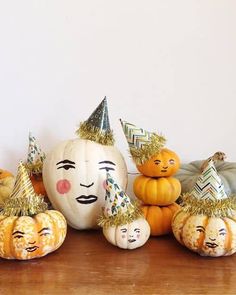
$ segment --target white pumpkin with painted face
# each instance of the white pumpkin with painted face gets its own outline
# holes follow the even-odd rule
[[[97,228],[97,219],[105,202],[105,192],[104,183],[107,171],[117,179],[124,188],[127,186],[127,168],[123,157],[116,147],[109,145],[103,145],[90,140],[82,139],[75,139],[62,142],[53,150],[47,156],[43,168],[43,181],[50,200],[54,208],[62,212],[66,218],[69,225],[77,229],[84,229]]]
[[[130,223],[124,225],[105,227],[103,229],[103,233],[105,237],[110,243],[123,249],[134,249],[143,246],[147,241],[150,235],[150,227],[148,223],[145,219],[141,217],[134,221]]]

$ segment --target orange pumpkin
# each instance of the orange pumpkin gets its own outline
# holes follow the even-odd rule
[[[178,204],[174,203],[170,205],[162,207],[156,206],[152,206],[144,205],[141,207],[145,217],[151,229],[151,235],[154,236],[166,235],[172,232],[171,224],[172,218],[174,214],[180,207]]]
[[[133,188],[135,196],[146,204],[151,205],[155,205],[164,206],[169,205],[176,201],[180,194],[181,190],[181,186],[179,180],[173,177],[166,177],[156,178],[148,177],[141,175],[134,180]]]
[[[174,152],[164,147],[161,151],[153,156],[143,164],[139,165],[137,165],[137,169],[144,175],[150,177],[168,177],[173,175],[176,173],[180,166],[180,161],[178,155]]]

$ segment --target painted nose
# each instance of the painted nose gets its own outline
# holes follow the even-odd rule
[[[80,186],[88,188],[94,185],[94,182],[90,183],[92,184],[87,185],[80,183]]]
[[[169,167],[167,166],[161,168],[166,169]]]
[[[212,241],[215,241],[217,239],[208,238]]]
[[[33,245],[34,243],[35,245],[36,241],[32,242],[29,242],[29,244]]]

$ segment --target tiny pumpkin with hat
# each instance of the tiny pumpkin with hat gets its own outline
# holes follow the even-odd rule
[[[178,155],[174,152],[164,147],[166,140],[163,136],[145,130],[125,121],[120,120],[126,138],[129,146],[131,156],[137,168],[142,174],[134,180],[133,187],[135,195],[146,204],[151,205],[157,205],[164,206],[172,204],[179,197],[181,190],[181,186],[179,180],[172,176],[179,168],[180,162]]]
[[[198,178],[191,192],[184,194],[182,200],[182,208],[176,212],[172,220],[172,228],[174,235],[179,242],[191,250],[198,253],[203,256],[209,256],[214,257],[231,255],[236,252],[236,200],[235,196],[227,196],[225,192],[223,183],[216,170],[212,159],[211,157],[201,174]]]
[[[122,155],[114,145],[114,140],[113,133],[110,127],[108,114],[107,99],[105,97],[88,119],[81,124],[77,132],[79,138],[63,141],[49,153],[48,153],[43,166],[43,177],[45,186],[50,200],[54,208],[58,209],[66,217],[67,221],[73,228],[80,229],[85,229],[98,228],[97,219],[101,212],[105,202],[105,190],[103,184],[106,178],[106,172],[110,171],[121,184],[125,188],[127,184],[127,169],[126,164]]]
[[[44,256],[54,251],[60,247],[65,239],[67,228],[66,220],[60,212],[53,210],[47,210],[47,204],[42,197],[36,194],[34,190],[27,171],[24,165],[20,162],[13,191],[9,197],[5,202],[0,215],[0,258],[10,259],[27,260]]]
[[[128,196],[121,188],[109,173],[107,173],[106,186],[106,200],[105,205],[102,216],[99,219],[98,223],[103,229],[103,233],[106,239],[112,244],[120,248],[125,249],[134,249],[140,247],[144,245],[148,239],[150,235],[150,227],[148,223],[144,217],[141,210],[137,204],[135,203],[132,204],[130,199]]]

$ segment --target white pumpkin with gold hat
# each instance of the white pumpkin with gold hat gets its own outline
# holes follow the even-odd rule
[[[218,175],[212,159],[211,158],[202,173],[198,178],[192,191],[183,196],[183,206],[180,210],[176,212],[172,220],[172,228],[174,235],[179,242],[191,250],[200,254],[201,255],[214,257],[231,255],[236,252],[236,214],[235,210],[236,206],[236,201],[235,196],[227,196],[224,190],[224,186],[222,181]]]
[[[62,142],[57,146],[47,155],[43,168],[43,176],[44,182],[48,195],[53,207],[61,211],[66,218],[69,225],[77,229],[83,229],[98,228],[97,224],[97,220],[105,203],[105,190],[104,185],[106,178],[106,172],[109,171],[121,184],[125,188],[127,184],[127,168],[123,157],[119,151],[114,145],[114,140],[112,132],[110,128],[106,97],[87,120],[81,124],[78,133],[80,138],[73,139]]]
[[[108,172],[107,174],[106,185],[106,201],[103,213],[99,220],[99,225],[103,227],[103,233],[106,239],[112,244],[120,248],[127,249],[134,249],[143,246],[147,241],[150,235],[150,227],[148,223],[144,217],[140,208],[136,204],[132,204],[129,197],[125,193],[115,181]]]

